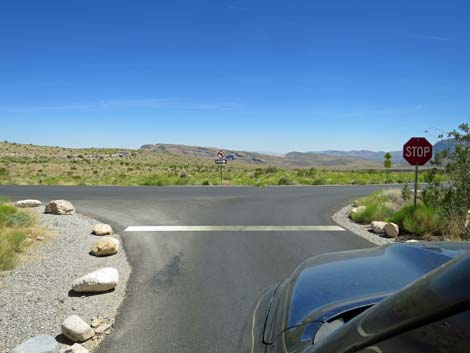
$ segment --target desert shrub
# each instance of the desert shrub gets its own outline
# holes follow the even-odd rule
[[[353,220],[358,223],[365,224],[371,223],[373,221],[384,221],[393,215],[393,210],[389,209],[385,205],[378,202],[374,202],[367,205],[364,211],[356,213],[352,215]]]
[[[375,192],[374,192],[364,197],[358,198],[360,199],[355,200],[355,205],[358,206],[366,206],[375,202],[379,199],[381,198],[382,190],[380,190]]]
[[[375,221],[384,221],[392,216],[394,212],[394,209],[398,207],[398,200],[402,200],[398,196],[399,191],[393,190],[379,190],[365,197],[355,200],[355,204],[359,206],[365,206],[365,210],[352,215],[353,220],[358,223],[365,224]]]
[[[15,229],[13,228],[30,227],[33,223],[33,219],[27,214],[23,212],[18,212],[16,208],[11,205],[5,203],[5,200],[0,200],[0,270],[5,270],[10,269],[15,265],[16,253],[21,250],[23,242],[26,238],[26,233],[21,229]]]
[[[316,176],[318,177],[314,177],[311,183],[313,185],[324,185],[326,184],[326,180],[325,178],[321,176]]]
[[[412,196],[412,193],[408,185],[409,184],[405,184],[401,192],[402,199],[406,201],[411,200]]]
[[[148,177],[142,178],[144,179],[139,182],[139,185],[144,186],[160,186],[165,185],[162,179],[157,175],[153,175]]]
[[[34,222],[32,217],[28,214],[23,212],[16,212],[18,213],[11,214],[6,217],[6,222],[5,222],[8,227],[15,228],[28,227],[32,226]]]
[[[393,215],[390,219],[390,221],[397,224],[402,229],[410,233],[422,236],[427,235],[438,235],[442,233],[442,230],[445,224],[440,210],[431,207],[421,203],[416,206],[416,208],[410,205],[404,207]]]
[[[403,207],[407,202],[408,201],[404,199],[402,195],[402,190],[396,189],[387,189],[382,192],[381,197],[383,197],[385,203],[385,207],[391,210],[396,211]]]
[[[469,231],[465,225],[465,221],[470,207],[470,124],[466,123],[459,126],[458,130],[453,131],[448,134],[449,148],[437,154],[433,162],[435,166],[442,168],[446,181],[447,180],[450,185],[441,185],[439,178],[434,177],[430,184],[423,193],[423,199],[426,205],[433,207],[439,207],[444,217],[447,221],[448,228],[443,231],[446,233],[451,233],[455,238],[460,234],[461,239],[466,239]]]
[[[279,185],[291,185],[295,184],[292,180],[285,176],[283,176],[279,179],[278,184]]]
[[[273,174],[279,172],[280,170],[279,168],[271,166],[270,166],[265,169],[264,169],[266,174]]]

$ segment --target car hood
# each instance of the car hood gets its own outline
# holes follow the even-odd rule
[[[462,253],[470,250],[470,246],[462,243],[447,243],[439,243],[394,244],[376,248],[327,254],[314,257],[307,260],[298,267],[293,273],[279,288],[274,295],[266,323],[264,340],[268,343],[272,342],[281,333],[287,331],[292,338],[306,335],[311,337],[318,326],[311,323],[322,323],[344,311],[359,307],[366,307],[377,303],[427,273]]]

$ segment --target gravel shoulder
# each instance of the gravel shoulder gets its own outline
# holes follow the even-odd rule
[[[90,234],[94,225],[101,222],[78,214],[65,216],[43,214],[44,206],[37,209],[39,225],[47,228],[55,234],[29,247],[16,268],[10,271],[0,273],[0,353],[5,353],[20,343],[34,336],[44,334],[53,336],[61,343],[68,342],[61,334],[60,327],[66,316],[76,314],[88,323],[94,318],[100,317],[107,323],[112,325],[120,305],[125,297],[127,283],[131,270],[121,242],[120,251],[115,255],[107,257],[96,257],[89,254],[93,242],[101,237]],[[103,267],[115,267],[119,272],[120,282],[114,291],[91,295],[79,295],[71,291],[72,282],[79,277]],[[83,345],[92,351],[104,335],[97,335],[96,339],[88,341]],[[118,234],[113,234],[114,238],[121,240]]]
[[[333,221],[342,227],[364,238],[370,242],[378,246],[389,244],[395,242],[394,240],[382,237],[369,231],[371,227],[358,224],[352,221],[349,217],[350,212],[353,207],[352,204],[344,207],[337,212],[332,216]]]

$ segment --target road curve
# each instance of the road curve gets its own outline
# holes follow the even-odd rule
[[[331,215],[351,200],[380,188],[380,186],[270,187],[263,188],[241,187],[92,187],[0,186],[0,196],[6,196],[14,200],[25,198],[36,198],[42,201],[63,198],[72,201],[79,212],[111,224],[122,237],[133,271],[128,287],[128,293],[116,323],[116,328],[100,347],[98,353],[132,352],[137,353],[161,352],[166,353],[229,353],[234,352],[251,305],[257,293],[272,283],[283,279],[302,261],[311,256],[328,252],[370,247],[370,243],[347,231],[248,232],[244,231],[216,232],[123,232],[129,226],[147,226],[160,225],[183,226],[267,225],[274,226],[334,226]]]

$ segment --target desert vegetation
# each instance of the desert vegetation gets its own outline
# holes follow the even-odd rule
[[[208,159],[147,150],[101,149],[94,148],[84,149],[76,149],[27,145],[0,141],[0,185],[14,184],[19,185],[113,185],[133,186],[198,185],[220,185],[220,173],[213,160]],[[244,163],[239,161],[231,161],[224,168],[224,184],[235,185],[267,186],[272,185],[323,185],[346,184],[358,185],[388,183],[407,183],[413,181],[414,175],[411,171],[391,171],[388,176],[385,170],[332,170],[316,168],[293,168]],[[442,180],[442,174],[434,171],[432,177],[437,180]],[[424,182],[430,177],[424,172],[420,177],[420,181]]]
[[[383,221],[396,223],[402,230],[408,233],[429,239],[470,240],[470,124],[461,124],[458,130],[451,131],[448,135],[454,142],[452,147],[436,155],[433,162],[434,168],[427,172],[426,179],[429,184],[420,192],[417,206],[413,207],[412,194],[407,185],[401,190],[382,190],[355,201],[356,206],[365,206],[361,211],[351,215],[354,221],[365,224],[375,221]],[[442,177],[448,182],[442,184]]]
[[[36,216],[31,210],[21,210],[8,203],[6,199],[0,199],[0,271],[11,269],[15,265],[18,255],[39,236],[43,234],[42,230],[36,227]]]

